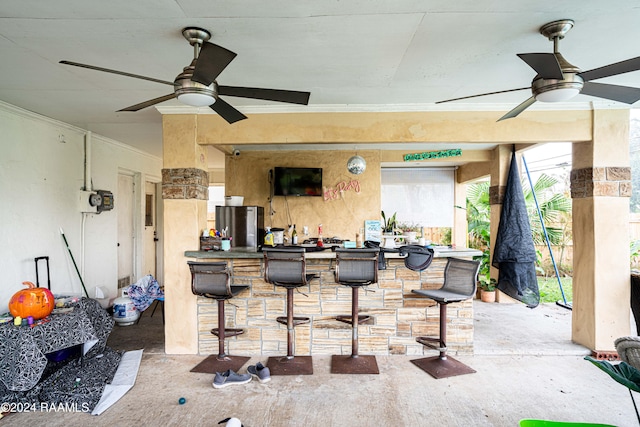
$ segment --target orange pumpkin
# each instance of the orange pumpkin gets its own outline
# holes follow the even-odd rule
[[[29,288],[18,291],[14,294],[10,300],[9,305],[9,312],[15,317],[19,316],[23,318],[31,316],[36,320],[41,319],[49,315],[54,308],[55,303],[53,294],[48,289],[36,287],[32,282],[22,282]]]

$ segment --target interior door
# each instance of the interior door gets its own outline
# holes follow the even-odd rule
[[[118,226],[118,286],[119,288],[128,286],[136,281],[134,273],[134,203],[134,178],[132,175],[118,174],[117,214]]]
[[[143,237],[144,241],[144,247],[143,274],[146,275],[150,274],[157,279],[157,246],[157,225],[156,202],[156,187],[154,183],[150,182],[145,182],[145,204],[144,208],[145,216],[144,220],[145,224]]]

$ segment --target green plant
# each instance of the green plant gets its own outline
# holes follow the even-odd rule
[[[393,233],[397,225],[396,216],[397,212],[387,219],[384,212],[385,211],[381,211],[381,215],[383,222],[383,232],[386,233]]]
[[[401,230],[403,232],[416,232],[420,231],[421,226],[417,224],[406,222],[400,222],[397,224],[397,228]]]
[[[490,292],[495,291],[497,283],[495,279],[493,278],[479,277],[479,280],[478,287],[483,290],[487,292]]]

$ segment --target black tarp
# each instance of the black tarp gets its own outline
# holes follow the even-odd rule
[[[515,152],[513,152],[504,197],[500,219],[494,250],[492,265],[499,270],[498,289],[513,298],[525,303],[528,307],[533,308],[539,304],[539,293],[535,269],[536,255],[533,239],[520,179]]]

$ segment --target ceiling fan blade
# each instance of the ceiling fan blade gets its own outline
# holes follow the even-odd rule
[[[536,98],[532,96],[507,113],[499,119],[496,121],[501,121],[507,119],[516,117],[518,115],[534,103],[536,102]]]
[[[630,59],[615,63],[598,68],[582,72],[577,74],[585,81],[588,81],[625,73],[640,70],[640,57]]]
[[[90,65],[74,62],[62,60],[58,63],[99,71],[104,72],[121,75],[125,76],[154,82],[173,86],[175,84],[172,82],[166,81],[148,77],[120,71]]]
[[[640,100],[640,88],[590,82],[585,82],[583,87],[580,93],[587,95],[608,99],[628,104],[632,104],[639,100]]]
[[[209,107],[218,113],[218,114],[230,124],[234,123],[241,120],[248,118],[239,111],[223,100],[217,96],[215,103]]]
[[[436,101],[435,104],[437,104],[449,102],[466,99],[483,96],[498,94],[511,92],[523,90],[527,89],[531,89],[531,87],[522,87],[524,88],[520,88],[500,91],[486,93],[456,98],[439,101]]]
[[[310,92],[306,92],[285,90],[229,86],[218,86],[218,93],[222,95],[249,98],[283,102],[307,105],[310,97]]]
[[[174,93],[167,95],[150,100],[119,110],[117,112],[130,111],[134,112],[148,107],[168,100],[177,97]]]
[[[203,44],[197,59],[195,68],[193,73],[192,80],[205,85],[205,86],[209,86],[237,55],[237,54],[213,43],[205,42]]]
[[[564,78],[562,70],[554,53],[528,53],[526,54],[516,54],[520,58],[536,71],[539,76],[544,79],[552,79],[561,80]]]

